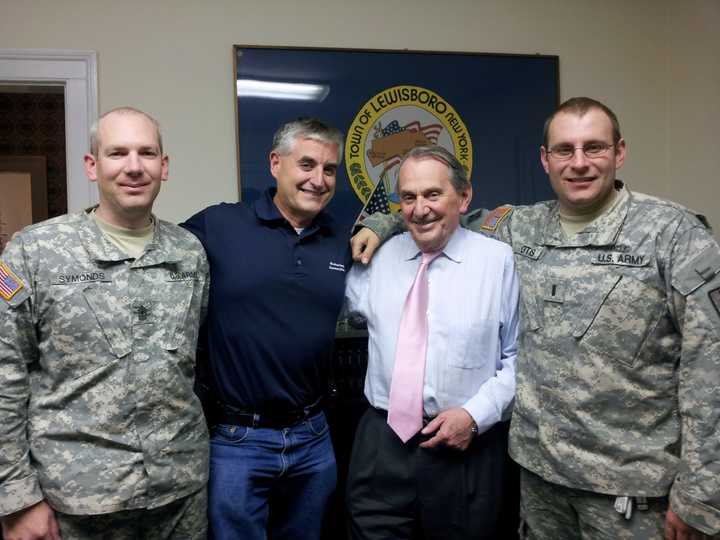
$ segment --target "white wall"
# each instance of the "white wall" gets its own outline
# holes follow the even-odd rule
[[[629,146],[629,157],[621,175],[633,188],[676,199],[706,213],[720,230],[720,187],[715,176],[720,169],[717,129],[720,124],[720,0],[689,0],[682,3],[670,0],[606,0],[602,3],[578,0],[365,0],[361,2],[334,0],[221,0],[202,2],[177,0],[63,0],[0,0],[0,48],[51,48],[98,50],[100,111],[126,103],[148,110],[161,121],[171,162],[171,181],[165,185],[156,210],[163,217],[177,221],[213,201],[238,199],[232,69],[232,44],[243,44],[557,54],[560,58],[561,98],[586,94],[605,102],[617,111]]]
[[[665,28],[666,40],[668,46],[666,100],[664,172],[667,196],[706,214],[714,228],[716,237],[720,237],[720,0],[691,0],[683,3],[674,1],[668,12],[669,24]]]

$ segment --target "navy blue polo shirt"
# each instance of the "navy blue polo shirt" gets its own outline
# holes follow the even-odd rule
[[[221,403],[259,412],[303,407],[316,401],[327,389],[327,358],[333,343],[336,321],[344,299],[345,277],[351,263],[348,232],[341,231],[329,215],[322,211],[299,235],[283,217],[272,200],[276,190],[272,187],[252,205],[222,203],[208,208],[193,216],[182,225],[197,236],[205,247],[210,265],[211,282],[208,315],[206,321],[210,384]]]

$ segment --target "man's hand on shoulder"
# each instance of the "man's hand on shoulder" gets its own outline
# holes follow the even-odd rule
[[[380,239],[370,228],[364,227],[351,238],[352,256],[354,261],[364,264],[368,264],[372,258],[374,253],[380,244]]]
[[[9,515],[2,518],[2,531],[4,540],[62,540],[57,522],[53,511],[44,500],[34,505]]]
[[[454,449],[463,451],[468,448],[474,436],[473,427],[474,421],[471,415],[463,408],[457,407],[442,412],[429,423],[425,427],[420,433],[427,435],[435,433],[433,437],[418,446],[425,448],[434,448],[441,445]]]
[[[665,521],[665,540],[705,540],[711,538],[700,531],[688,525],[669,507],[668,508]]]

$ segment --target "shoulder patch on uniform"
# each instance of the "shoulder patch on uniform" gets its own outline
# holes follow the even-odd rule
[[[720,287],[717,288],[710,291],[709,291],[708,295],[713,305],[718,313],[719,316],[720,314]]]
[[[481,229],[493,232],[495,232],[504,219],[513,212],[513,206],[502,206],[495,209],[488,214],[480,226]]]
[[[4,262],[0,261],[0,296],[7,301],[10,301],[18,292],[24,288],[24,284],[21,279],[16,276]]]

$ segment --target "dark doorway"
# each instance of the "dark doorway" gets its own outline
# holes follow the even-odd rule
[[[5,215],[0,207],[0,250],[18,227],[32,223],[67,212],[65,105],[64,86],[48,86],[14,84],[0,86],[0,179],[8,183],[8,197],[4,197]],[[10,193],[17,198],[17,203],[8,199]],[[38,164],[43,164],[44,170],[38,171]],[[43,185],[37,185],[40,177]]]

